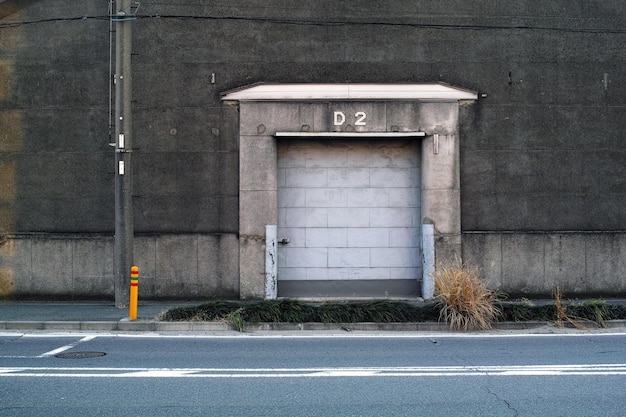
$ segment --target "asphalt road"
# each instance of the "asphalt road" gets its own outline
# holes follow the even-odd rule
[[[626,334],[512,335],[394,334],[361,334],[353,332],[345,335],[291,335],[185,336],[97,334],[0,334],[0,416],[360,416],[626,416]]]

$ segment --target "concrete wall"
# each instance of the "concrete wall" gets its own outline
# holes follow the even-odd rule
[[[303,126],[308,126],[315,132],[342,131],[348,127],[331,126],[334,110],[345,109],[348,114],[353,114],[360,109],[367,109],[368,119],[373,121],[365,126],[356,126],[358,132],[376,132],[382,135],[389,132],[423,131],[427,138],[421,139],[421,166],[420,202],[422,219],[416,220],[415,227],[424,221],[435,224],[438,236],[436,243],[439,261],[459,259],[461,255],[460,218],[458,115],[458,105],[457,101],[436,103],[428,102],[346,102],[338,99],[318,102],[314,104],[295,101],[264,102],[261,98],[249,101],[244,100],[239,104],[240,116],[240,284],[241,298],[262,298],[265,293],[265,249],[264,234],[266,225],[277,224],[278,216],[277,195],[278,191],[277,140],[274,136],[277,132],[300,132]],[[224,99],[232,100],[228,94]]]
[[[113,262],[113,239],[95,235],[75,235],[67,236],[34,236],[14,237],[0,241],[0,297],[13,298],[92,299],[105,299],[113,294],[114,277]],[[180,234],[168,235],[141,236],[136,238],[134,248],[136,263],[140,270],[139,284],[139,295],[141,299],[176,299],[239,298],[238,282],[231,279],[238,274],[238,258],[232,255],[238,251],[238,239],[231,235]]]
[[[220,92],[257,82],[423,82],[442,81],[481,92],[480,101],[459,108],[461,227],[464,232],[578,234],[588,248],[594,246],[595,236],[586,232],[626,232],[626,82],[626,52],[623,29],[626,7],[624,0],[537,0],[469,2],[465,0],[370,2],[321,0],[304,4],[290,0],[232,0],[226,3],[172,1],[141,4],[142,18],[133,23],[135,225],[139,234],[214,234],[235,237],[239,234],[239,140],[237,109],[220,104]],[[111,234],[113,229],[113,152],[109,144],[109,29],[107,2],[91,0],[10,0],[0,11],[0,22],[40,22],[0,29],[0,234],[10,235],[92,233]],[[623,255],[602,282],[622,282]],[[536,270],[518,262],[517,276],[533,276]],[[463,237],[464,252],[475,253],[482,247]],[[226,288],[238,287],[239,272],[230,271]],[[620,286],[608,284],[597,290],[612,293]],[[514,280],[508,287],[520,291],[525,287]],[[222,256],[239,257],[238,249]],[[31,280],[30,276],[15,276],[15,280]]]
[[[111,147],[109,105],[109,27],[107,2],[85,1],[12,1],[2,21],[32,21],[73,16],[102,16],[82,26],[71,20],[0,29],[0,226],[0,234],[14,250],[8,256],[3,248],[0,266],[8,286],[5,292],[13,296],[68,298],[108,298],[112,296],[113,246],[112,235],[114,223],[114,155]],[[141,297],[150,298],[198,298],[237,297],[239,292],[238,269],[238,141],[229,139],[236,136],[237,110],[220,104],[217,89],[206,89],[192,82],[176,83],[169,75],[190,77],[179,72],[162,71],[153,56],[144,54],[143,38],[139,35],[134,45],[133,64],[136,79],[133,104],[134,140],[134,207],[136,239],[135,261],[142,269]],[[168,66],[168,59],[162,56],[158,63]],[[189,74],[201,75],[188,65]],[[94,238],[75,238],[87,234]]]
[[[626,254],[626,233],[484,233],[478,232],[463,234],[464,260],[480,267],[491,288],[505,292],[513,296],[545,296],[551,294],[553,287],[558,286],[566,296],[579,297],[599,295],[608,296],[616,296],[626,294],[626,265],[624,261]]]

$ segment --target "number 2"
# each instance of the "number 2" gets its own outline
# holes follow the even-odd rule
[[[366,124],[365,120],[367,116],[365,112],[360,111],[355,113],[356,120],[355,123],[356,126],[365,126]]]

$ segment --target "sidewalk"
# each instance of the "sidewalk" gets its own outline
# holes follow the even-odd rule
[[[155,319],[161,313],[175,307],[200,305],[202,301],[192,302],[147,302],[138,304],[137,320],[129,321],[129,308],[119,309],[111,302],[19,302],[7,301],[0,303],[0,330],[39,331],[143,331],[229,330],[230,327],[222,323],[212,323],[160,322]]]
[[[163,312],[175,307],[200,305],[203,301],[189,302],[180,301],[160,302],[139,302],[137,320],[132,321],[128,320],[129,310],[116,308],[113,302],[0,302],[0,331],[119,331],[133,332],[137,331],[160,332],[200,332],[233,331],[229,324],[218,322],[164,322],[156,320],[157,316]],[[266,331],[277,330],[281,331],[302,330],[329,331],[450,331],[445,323],[423,322],[421,323],[352,323],[347,325],[322,323],[262,323],[245,326],[248,331]],[[500,322],[494,324],[494,330],[523,330],[541,332],[554,332],[561,329],[556,329],[552,323],[544,322]],[[626,332],[626,320],[616,320],[607,323],[610,329],[619,329]],[[626,305],[626,300],[605,300],[609,303]],[[535,303],[549,302],[539,300]]]

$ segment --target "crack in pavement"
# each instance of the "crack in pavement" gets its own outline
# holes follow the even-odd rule
[[[494,397],[500,402],[504,403],[507,407],[510,410],[514,412],[514,416],[518,417],[519,413],[517,409],[512,406],[507,400],[500,397],[496,392],[492,391],[490,387],[486,386],[486,390],[488,394],[493,396]]]

